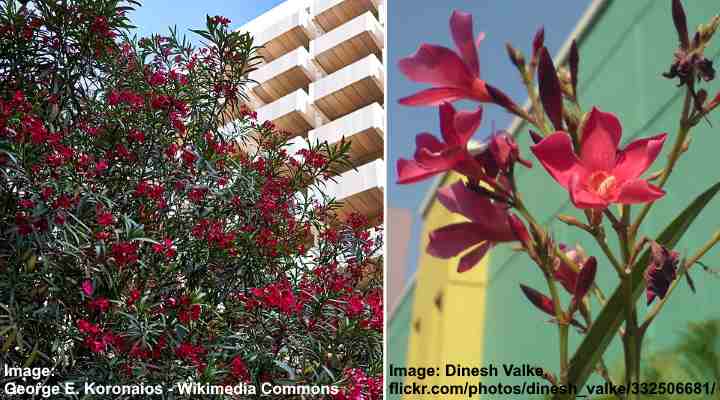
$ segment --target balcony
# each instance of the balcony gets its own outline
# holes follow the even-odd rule
[[[293,136],[306,135],[309,130],[325,122],[324,116],[315,109],[310,102],[309,97],[303,89],[299,89],[271,103],[265,105],[257,109],[258,117],[259,121],[271,120],[279,129],[290,132]]]
[[[332,73],[371,54],[382,59],[383,37],[383,28],[371,12],[367,12],[354,18],[348,22],[318,37],[310,42],[310,54],[326,73]]]
[[[384,100],[384,92],[383,88],[384,78],[383,65],[373,53],[364,58],[310,84],[309,91],[314,105],[330,120],[334,120],[375,102],[383,104]]]
[[[270,103],[279,99],[299,89],[307,90],[310,83],[320,77],[322,73],[313,65],[309,52],[303,47],[299,47],[289,52],[270,62],[262,65],[256,70],[250,73],[249,78],[259,83],[252,88],[255,95],[264,103]]]
[[[312,143],[319,142],[327,142],[331,145],[336,145],[344,138],[350,141],[350,160],[353,166],[358,166],[382,157],[384,148],[384,110],[377,102],[360,109],[310,131],[307,136]],[[345,173],[348,169],[339,171]]]
[[[383,160],[379,159],[360,166],[355,170],[347,171],[336,178],[336,182],[328,182],[325,193],[337,200],[342,202],[342,206],[338,211],[339,217],[345,217],[353,212],[365,215],[372,223],[377,224],[383,214],[385,178],[385,164]]]
[[[326,32],[330,31],[354,18],[367,12],[371,12],[377,15],[378,11],[379,0],[314,0],[312,6],[314,22]]]
[[[265,62],[269,62],[278,58],[300,47],[308,48],[310,41],[314,35],[309,12],[306,9],[302,8],[294,12],[281,18],[271,25],[253,32],[255,39],[255,44],[263,47],[259,51]]]

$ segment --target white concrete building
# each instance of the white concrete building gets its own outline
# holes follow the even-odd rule
[[[337,144],[343,137],[351,142],[351,159],[356,169],[344,170],[326,189],[326,193],[344,203],[341,213],[360,212],[376,223],[382,217],[385,180],[385,166],[383,156],[385,124],[385,26],[385,0],[287,0],[239,28],[253,35],[264,61],[249,77],[257,83],[248,90],[252,106],[257,112],[259,121],[270,120],[281,129],[314,142],[318,140]]]

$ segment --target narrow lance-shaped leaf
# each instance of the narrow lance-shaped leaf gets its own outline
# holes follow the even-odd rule
[[[556,70],[551,57],[546,47],[543,47],[540,52],[538,71],[538,82],[541,101],[546,112],[556,130],[562,130],[563,101],[561,89]]]
[[[617,332],[624,318],[623,308],[625,307],[625,287],[622,283],[616,289],[608,300],[580,345],[571,360],[568,375],[568,383],[580,386],[584,385]],[[676,245],[700,213],[709,203],[720,190],[720,181],[700,195],[661,232],[656,241],[670,249]],[[645,251],[634,265],[630,281],[632,298],[635,303],[644,290],[644,283],[643,274],[650,260],[650,251]],[[571,399],[575,396],[558,394],[553,399]]]

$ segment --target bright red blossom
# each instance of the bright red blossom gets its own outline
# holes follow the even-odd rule
[[[653,137],[640,139],[631,143],[622,150],[617,149],[623,132],[620,122],[612,113],[605,113],[594,107],[584,125],[582,132],[579,157],[573,149],[572,140],[567,132],[557,131],[532,147],[533,152],[541,163],[555,180],[570,193],[571,200],[577,208],[606,209],[610,203],[631,204],[651,202],[663,196],[665,191],[639,178],[650,166],[660,152],[666,137],[665,133]]]
[[[448,225],[431,232],[427,249],[428,253],[436,257],[447,259],[453,257],[470,248],[479,245],[462,257],[459,263],[458,272],[463,272],[472,268],[482,259],[486,252],[499,242],[507,242],[517,240],[516,234],[510,224],[506,205],[492,201],[487,197],[474,191],[460,181],[440,189],[438,193],[438,199],[449,211],[463,215],[471,221]]]
[[[488,92],[485,81],[481,80],[477,51],[477,47],[484,36],[483,32],[475,39],[473,33],[472,14],[456,11],[451,15],[450,24],[453,40],[458,50],[457,54],[452,50],[442,46],[426,44],[422,44],[414,55],[401,59],[398,64],[401,71],[408,79],[418,82],[431,84],[433,87],[399,100],[401,104],[413,106],[438,105],[444,102],[450,102],[462,99],[469,99],[481,102],[490,102],[492,98]]]
[[[454,169],[470,173],[474,170],[475,162],[467,149],[468,143],[480,124],[482,116],[482,107],[474,112],[461,111],[457,112],[450,103],[444,103],[439,107],[442,142],[429,133],[421,133],[417,135],[416,140],[417,148],[413,160],[399,159],[397,163],[398,177],[398,183],[402,184],[420,181],[436,174]]]

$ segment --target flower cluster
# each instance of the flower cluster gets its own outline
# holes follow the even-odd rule
[[[555,384],[582,384],[592,369],[608,380],[608,371],[599,360],[613,335],[621,331],[626,358],[626,385],[638,378],[640,346],[645,332],[684,273],[692,290],[694,286],[686,271],[720,240],[719,233],[689,261],[681,261],[680,254],[672,249],[705,204],[718,190],[715,184],[676,218],[656,240],[641,236],[642,223],[653,205],[667,195],[664,187],[678,159],[689,149],[691,129],[720,104],[720,93],[709,101],[707,91],[698,86],[715,78],[714,67],[705,52],[720,23],[720,16],[713,17],[708,24],[700,25],[692,40],[688,33],[686,17],[680,0],[672,0],[672,14],[680,44],[665,78],[678,79],[686,94],[676,137],[664,169],[645,177],[671,136],[666,133],[636,139],[621,148],[622,124],[616,115],[594,106],[584,113],[578,101],[579,49],[574,40],[569,47],[567,66],[557,67],[544,43],[545,30],[539,29],[532,42],[532,56],[527,63],[521,52],[508,43],[508,55],[527,90],[531,107],[523,110],[504,93],[480,79],[477,47],[484,36],[474,39],[471,14],[455,11],[450,18],[450,30],[457,50],[423,43],[416,53],[399,61],[399,70],[412,81],[430,84],[431,88],[398,100],[402,104],[412,106],[438,106],[441,139],[428,133],[418,133],[413,158],[397,160],[398,184],[414,183],[441,173],[458,180],[437,190],[436,199],[448,212],[461,216],[463,220],[430,231],[426,252],[435,257],[456,260],[458,273],[473,269],[494,246],[511,242],[537,266],[547,284],[549,295],[521,283],[522,294],[537,310],[551,317],[560,337],[560,370],[557,376],[547,371],[545,378]],[[523,156],[529,151],[553,180],[567,193],[568,201],[586,221],[571,215],[557,215],[558,220],[589,235],[596,245],[589,256],[579,245],[571,247],[556,240],[549,225],[539,222],[523,195],[523,175],[517,174],[519,167],[532,168],[532,162]],[[524,142],[505,132],[493,132],[480,142],[471,140],[482,123],[482,105],[498,105],[521,120],[520,130],[528,129],[530,142],[526,150]],[[620,282],[612,298],[607,300],[595,279],[599,269],[613,267]],[[643,323],[638,322],[637,296],[644,284],[648,305],[659,298]],[[569,327],[586,336],[571,365],[569,354]],[[347,297],[348,314],[359,313],[363,306],[359,298]],[[459,99],[479,103],[476,109],[458,110],[451,104]],[[616,255],[607,240],[609,228],[617,235],[620,255]],[[604,307],[596,320],[591,313],[592,296]],[[625,328],[620,330],[616,318],[610,316],[624,315]],[[642,207],[633,215],[633,207]]]

